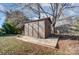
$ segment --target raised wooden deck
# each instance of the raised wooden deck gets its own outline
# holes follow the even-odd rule
[[[56,38],[51,37],[46,39],[35,38],[27,36],[22,36],[24,37],[17,37],[17,39],[28,42],[40,45],[48,47],[55,48],[57,44],[58,40],[57,36]]]

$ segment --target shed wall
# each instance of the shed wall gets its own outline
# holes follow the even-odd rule
[[[33,37],[32,36],[32,23],[29,23],[28,27],[29,26],[28,30],[29,28],[29,36]]]
[[[50,36],[51,32],[51,24],[49,20],[51,19],[47,19],[45,20],[38,21],[26,23],[25,26],[25,35],[33,37],[42,38],[46,38]]]
[[[39,38],[45,38],[45,21],[40,21],[38,26],[39,28]]]
[[[26,23],[25,26],[25,35],[28,36],[29,34],[28,23]]]
[[[45,20],[45,36],[46,38],[51,36],[51,23],[47,20]]]
[[[39,34],[38,27],[38,22],[32,22],[33,24],[33,37],[38,37],[38,32]]]

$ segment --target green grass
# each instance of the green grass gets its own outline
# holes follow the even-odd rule
[[[57,55],[56,54],[58,55],[61,54],[65,54],[61,52],[56,49],[53,49],[42,46],[30,43],[29,43],[16,39],[16,36],[3,36],[5,37],[0,37],[0,54],[3,55],[30,55],[28,54],[33,55],[31,54],[38,55],[51,55],[49,54],[53,55]]]

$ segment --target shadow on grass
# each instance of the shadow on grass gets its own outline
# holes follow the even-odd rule
[[[60,41],[61,40],[79,40],[79,35],[76,35],[72,34],[74,35],[66,34],[62,35],[64,34],[52,34],[51,38],[52,37],[58,37]]]
[[[5,35],[1,35],[0,37],[7,37],[12,36],[16,36],[18,34],[7,34]]]

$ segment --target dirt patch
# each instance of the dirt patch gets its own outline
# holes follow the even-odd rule
[[[65,36],[67,37],[64,36],[62,37],[60,37],[58,43],[57,47],[62,51],[66,53],[67,54],[71,54],[76,55],[74,54],[78,55],[79,53],[79,38],[77,37],[69,37]]]

